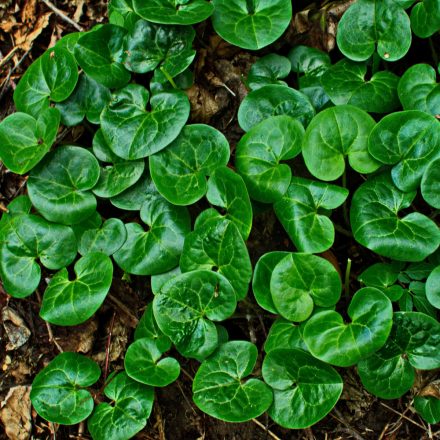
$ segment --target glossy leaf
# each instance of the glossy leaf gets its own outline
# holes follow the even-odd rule
[[[236,306],[236,300],[234,291],[227,279],[218,273],[205,270],[199,270],[185,273],[171,279],[163,285],[160,291],[153,300],[153,309],[155,318],[162,332],[169,337],[181,354],[187,357],[202,359],[209,355],[216,349],[218,342],[218,336],[216,326],[212,321],[221,321],[229,317],[234,313]]]
[[[33,382],[30,396],[33,406],[39,415],[50,422],[73,425],[85,420],[93,411],[94,403],[92,395],[84,387],[92,386],[99,378],[101,372],[97,364],[85,356],[75,353],[65,352],[60,354],[38,373]]]
[[[291,65],[291,70],[294,72],[307,74],[318,69],[326,69],[332,64],[329,56],[327,53],[312,47],[301,45],[297,45],[290,50],[288,55]]]
[[[95,197],[89,190],[95,186],[99,178],[99,164],[93,155],[85,149],[74,146],[63,146],[49,153],[32,171],[28,180],[28,193],[33,205],[47,220],[63,224],[75,224],[93,214],[96,209],[97,203]]]
[[[169,271],[161,274],[151,276],[151,289],[153,294],[155,295],[159,293],[163,285],[169,280],[181,274],[182,272],[180,268],[180,265]]]
[[[218,35],[228,42],[234,45],[245,49],[256,50],[260,49],[272,43],[282,35],[288,26],[292,16],[292,5],[290,0],[265,0],[261,1],[249,0],[213,0],[214,10],[212,21],[215,30]]]
[[[242,299],[246,296],[249,284],[252,274],[252,268],[247,248],[235,224],[225,219],[214,218],[206,221],[201,228],[196,229],[186,236],[182,254],[180,261],[180,267],[183,273],[199,269],[215,270],[227,278],[233,287],[236,293],[237,299]]]
[[[74,233],[77,241],[79,245],[79,243],[83,234],[88,230],[93,229],[98,229],[102,226],[103,221],[99,213],[96,210],[92,215],[88,217],[79,223],[70,226]]]
[[[436,0],[422,0],[415,5],[411,12],[411,26],[414,34],[421,38],[425,38],[429,37],[435,33],[440,29],[440,3]]]
[[[269,117],[256,125],[240,139],[236,149],[236,163],[237,170],[243,178],[248,189],[250,196],[254,199],[264,203],[271,203],[280,199],[285,193],[290,183],[292,172],[289,165],[279,162],[292,159],[300,153],[304,135],[304,129],[300,122],[289,116],[284,115]]]
[[[416,410],[420,415],[426,422],[431,424],[435,424],[440,422],[440,401],[437,397],[431,396],[425,396],[427,397],[419,396],[414,397],[414,406]]]
[[[438,309],[440,309],[440,266],[437,266],[430,274],[426,282],[426,296],[430,304],[431,304]]]
[[[251,90],[255,90],[269,84],[275,84],[286,85],[286,83],[281,80],[288,76],[291,70],[291,65],[289,59],[274,53],[271,53],[259,59],[252,65],[247,78],[247,85]]]
[[[312,71],[306,75],[302,76],[298,79],[298,83],[300,92],[307,96],[315,109],[317,113],[318,112],[328,107],[332,106],[330,98],[325,91],[321,83],[321,78],[323,74],[326,70],[326,68],[318,69]]]
[[[0,159],[9,170],[18,174],[25,174],[35,166],[48,152],[55,141],[60,121],[60,116],[59,111],[49,108],[41,111],[37,119],[27,114],[18,112],[10,115],[1,121],[0,126]]]
[[[216,168],[226,165],[229,159],[230,153],[228,141],[222,133],[210,126],[201,124],[193,124],[185,127],[175,141],[164,150],[150,157],[150,169],[152,178],[162,196],[172,203],[178,205],[191,205],[204,196],[208,189],[206,177],[212,174]]]
[[[397,91],[399,79],[396,75],[388,71],[380,71],[373,74],[369,80],[366,80],[367,72],[367,67],[365,63],[356,63],[346,59],[343,59],[324,72],[321,77],[321,83],[326,93],[335,105],[350,104],[368,112],[381,113],[387,113],[395,110],[400,107]]]
[[[315,306],[328,307],[335,305],[339,300],[342,288],[340,276],[332,264],[323,258],[314,255],[299,253],[291,253],[286,256],[274,267],[270,281],[270,291],[275,307],[284,318],[297,322],[304,321],[310,317]]]
[[[426,168],[423,176],[421,182],[421,192],[422,196],[427,203],[431,206],[437,209],[440,209],[440,158],[430,162],[430,163]]]
[[[283,427],[291,429],[301,429],[309,427],[325,417],[331,410],[339,399],[343,389],[343,381],[339,374],[331,367],[316,359],[311,355],[299,349],[293,348],[289,349],[274,349],[267,354],[263,363],[262,372],[265,382],[273,388],[274,398],[272,406],[268,409],[268,414],[275,422]]]
[[[306,127],[313,117],[315,112],[308,98],[300,92],[294,89],[280,85],[267,85],[249,93],[241,103],[238,112],[238,121],[240,126],[244,131],[248,131],[253,127],[262,121],[272,116],[287,115],[297,119]]]
[[[395,187],[391,178],[387,173],[372,178],[362,184],[354,194],[350,211],[350,221],[355,239],[364,246],[380,255],[399,261],[422,261],[436,250],[440,243],[440,232],[436,224],[425,215],[415,212],[399,217],[399,211],[409,208],[415,196],[415,192],[405,193]]]
[[[393,313],[391,301],[378,289],[368,287],[359,290],[353,297],[347,311],[352,323],[346,324],[340,314],[334,311],[324,311],[313,316],[306,323],[303,334],[305,342],[310,351],[316,358],[336,366],[346,367],[356,364],[362,359],[372,354],[384,345],[390,333],[393,321]]]
[[[267,353],[277,349],[300,349],[304,351],[308,351],[307,347],[304,342],[301,331],[300,326],[293,323],[283,318],[277,318],[272,325],[264,345],[264,351]]]
[[[348,195],[348,190],[338,186],[296,177],[292,177],[290,185],[285,195],[274,205],[275,213],[298,250],[302,252],[319,253],[328,249],[333,245],[335,235],[333,223],[326,214],[328,210],[334,209],[343,204]]]
[[[204,412],[213,417],[229,422],[243,422],[257,417],[267,410],[272,403],[273,397],[271,389],[261,380],[254,378],[246,379],[252,372],[256,363],[258,352],[256,346],[246,341],[232,341],[221,345],[219,349],[209,358],[202,363],[195,376],[193,384],[193,399],[196,405]]]
[[[114,93],[110,104],[101,115],[101,127],[105,138],[111,150],[117,155],[127,160],[133,160],[145,157],[157,152],[169,145],[179,134],[188,119],[190,107],[188,99],[183,92],[163,93],[156,94],[150,98],[148,91],[142,85],[130,84]],[[151,110],[147,112],[146,107],[148,102]]]

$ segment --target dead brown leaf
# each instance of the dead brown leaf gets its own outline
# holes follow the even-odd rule
[[[57,340],[64,351],[74,352],[87,353],[91,350],[95,339],[95,334],[98,328],[98,325],[96,319],[92,319],[81,325],[77,326],[69,331],[65,338],[62,336]]]
[[[10,389],[4,400],[0,405],[0,418],[5,428],[5,432],[8,438],[12,440],[26,440],[30,437],[32,425],[31,424],[31,417],[30,386],[17,386]]]
[[[214,115],[215,115],[219,112],[220,108],[213,95],[205,88],[199,85],[195,84],[190,88],[186,92],[188,97],[191,104],[191,119],[201,122],[208,123]]]
[[[431,396],[440,399],[440,379],[433,381],[426,386],[420,391],[419,395],[424,397]]]
[[[35,17],[37,16],[36,11],[37,13],[37,0],[27,0],[24,5],[21,12],[21,19],[22,23],[31,22],[31,23],[35,21]]]
[[[38,17],[38,18],[34,25],[30,29],[27,27],[21,27],[14,32],[15,45],[25,51],[28,51],[31,47],[35,39],[41,34],[44,29],[48,26],[50,17],[54,12],[48,12]]]
[[[9,341],[6,345],[6,350],[9,351],[14,350],[24,345],[28,340],[31,334],[30,330],[28,328],[25,324],[23,320],[18,314],[18,313],[9,307],[4,307],[2,310],[2,323]]]

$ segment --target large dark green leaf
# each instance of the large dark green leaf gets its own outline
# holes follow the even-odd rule
[[[283,318],[279,318],[274,321],[271,327],[264,345],[264,351],[267,353],[277,349],[300,349],[304,351],[308,351],[301,334],[301,327]]]
[[[246,341],[232,341],[221,345],[219,349],[200,366],[195,376],[193,384],[193,398],[196,405],[204,412],[221,420],[232,422],[243,422],[257,417],[267,410],[271,404],[273,399],[272,391],[265,383],[258,379],[252,378],[245,380],[252,372],[255,366],[258,354],[256,346]]]
[[[386,173],[375,177],[362,184],[354,194],[350,211],[350,221],[355,239],[364,246],[380,255],[400,261],[422,261],[436,250],[440,243],[440,231],[436,224],[425,215],[415,212],[408,214],[400,219],[398,212],[409,207],[416,196],[415,192],[404,193],[397,188],[389,175]]]
[[[99,164],[93,155],[86,149],[74,146],[63,146],[49,153],[32,171],[28,180],[28,193],[33,205],[47,220],[63,224],[73,224],[78,223],[90,216],[96,209],[97,204],[96,199],[90,190],[94,187],[99,178]]]
[[[286,85],[286,83],[281,80],[288,76],[291,70],[291,65],[289,59],[283,56],[273,53],[271,53],[261,58],[254,63],[251,68],[248,75],[246,85],[252,90],[258,89],[265,85],[272,84],[277,84]]]
[[[300,73],[309,74],[314,71],[327,69],[332,64],[329,56],[327,53],[312,47],[301,45],[297,45],[290,50],[288,56],[291,63],[291,69],[293,72]]]
[[[105,138],[111,150],[117,155],[127,160],[134,160],[148,156],[166,147],[177,137],[188,119],[190,108],[188,99],[183,92],[161,93],[155,95],[149,99],[149,92],[139,84],[130,84],[114,93],[110,104],[101,115],[101,127]],[[146,107],[148,102],[151,109],[147,112]]]
[[[422,0],[415,5],[411,12],[411,26],[413,31],[418,37],[425,38],[429,37],[435,33],[440,29],[440,3],[436,0]]]
[[[430,424],[435,424],[440,422],[440,400],[436,397],[427,395],[429,396],[416,396],[414,399],[414,406],[416,410],[425,421]]]
[[[421,183],[421,192],[422,196],[427,203],[431,206],[437,209],[440,209],[440,158],[433,161],[426,167]]]
[[[438,309],[440,309],[440,266],[437,266],[430,274],[426,282],[426,296],[428,300],[432,305]]]

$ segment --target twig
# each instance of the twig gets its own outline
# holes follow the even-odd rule
[[[423,430],[426,431],[426,427],[425,427],[408,417],[403,413],[401,413],[395,410],[384,403],[383,402],[379,402],[381,405],[390,411],[391,411],[413,424]]]
[[[275,440],[281,440],[278,436],[271,431],[264,425],[261,422],[254,418],[255,419],[252,419],[253,422],[262,429],[271,437]]]
[[[337,224],[334,224],[334,226],[335,230],[343,235],[347,236],[345,237],[353,238],[353,234],[348,230],[341,226]]]
[[[48,0],[41,0],[46,6],[50,8],[53,12],[59,16],[65,21],[71,25],[76,29],[81,32],[84,30],[83,28],[70,18],[62,11],[59,9],[52,3]]]
[[[330,413],[330,415],[345,426],[348,430],[352,436],[358,440],[365,440],[355,429],[351,427],[349,423],[346,421],[344,417],[336,407],[332,410],[336,413],[337,417],[334,414]]]
[[[136,327],[139,322],[139,321],[130,311],[124,304],[111,294],[109,294],[108,297],[111,301],[121,309],[132,321],[135,325]]]
[[[158,431],[160,440],[166,440],[164,425],[164,424],[160,407],[156,399],[155,406],[156,424]]]
[[[15,46],[0,62],[0,68],[1,68],[12,58],[15,53],[19,48],[19,46]]]
[[[113,331],[116,312],[113,312],[113,314],[109,330],[109,332],[106,345],[106,355],[105,359],[104,378],[104,382],[106,381],[108,373],[109,362],[112,333]]]
[[[197,414],[197,413],[193,407],[193,406],[186,395],[178,380],[177,379],[176,383],[186,402],[191,409],[196,416]]]

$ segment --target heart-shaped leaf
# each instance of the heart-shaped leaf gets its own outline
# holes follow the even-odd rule
[[[235,224],[225,219],[217,218],[212,218],[203,223],[203,227],[197,228],[192,232],[186,236],[181,258],[180,265],[182,272],[186,272],[201,269],[215,270],[227,278],[233,287],[238,300],[242,299],[246,296],[249,284],[252,274],[252,268],[247,248],[239,231]]]
[[[414,110],[394,113],[386,116],[375,126],[370,135],[368,148],[371,155],[377,160],[387,165],[394,165],[392,169],[391,174],[394,183],[400,190],[407,192],[417,190],[426,169],[430,162],[440,157],[440,150],[438,146],[440,142],[440,124],[435,118],[423,112]]]
[[[282,115],[269,117],[253,127],[250,131],[243,136],[236,147],[236,163],[237,170],[242,176],[252,198],[263,203],[272,203],[280,199],[285,193],[290,183],[292,172],[290,166],[279,162],[295,158],[301,151],[304,134],[304,129],[300,122],[289,116]]]
[[[436,82],[436,72],[434,68],[427,64],[416,64],[408,69],[401,78],[398,85],[398,94],[404,110],[418,110],[435,115],[440,114],[440,84]]]
[[[78,79],[78,68],[74,56],[67,50],[61,47],[55,47],[48,50],[40,57],[28,68],[18,84],[14,92],[14,102],[18,111],[26,113],[38,118],[42,110],[49,108],[50,101],[59,102],[63,101],[69,97],[74,90]]]
[[[283,115],[287,115],[297,119],[306,127],[315,114],[315,110],[307,97],[297,90],[281,85],[267,85],[250,92],[241,103],[238,113],[238,121],[240,126],[244,131],[248,131],[254,126],[264,120],[272,116]]]
[[[277,349],[300,349],[303,351],[308,351],[307,347],[304,342],[302,335],[301,327],[283,318],[278,318],[272,325],[264,345],[264,351],[267,353]]]
[[[145,202],[142,206],[140,215],[143,222],[150,227],[147,231],[137,223],[126,223],[127,238],[124,244],[114,255],[115,262],[126,272],[138,275],[150,275],[163,273],[173,268],[178,264],[185,237],[190,231],[190,218],[186,208],[175,206],[169,203],[158,195]]]
[[[47,220],[63,224],[75,224],[93,214],[97,205],[96,199],[90,190],[98,181],[100,172],[98,162],[90,152],[83,148],[72,146],[63,146],[49,153],[32,171],[28,180],[28,193],[33,205]]]
[[[435,424],[440,422],[440,401],[437,397],[431,396],[423,397],[425,396],[416,396],[414,399],[414,406],[416,410],[425,421],[430,424]]]
[[[232,44],[245,49],[258,50],[272,43],[282,35],[288,26],[292,16],[292,5],[290,0],[274,0],[270,1],[242,0],[213,0],[214,10],[212,21],[215,30],[223,39]]]
[[[162,352],[158,347],[156,341],[146,338],[140,338],[134,342],[129,346],[125,355],[124,365],[127,373],[131,378],[141,383],[157,387],[164,387],[170,384],[176,380],[180,374],[180,365],[178,361],[171,357],[162,358]]]
[[[206,176],[211,175],[216,168],[227,165],[230,154],[229,143],[222,133],[210,126],[201,124],[187,125],[176,140],[167,148],[149,159],[151,175],[160,193],[173,204],[180,205],[189,205],[196,202],[206,194],[207,188]],[[173,125],[175,117],[173,112]]]
[[[139,17],[134,13],[133,4],[133,0],[110,0],[108,4],[108,11],[109,19],[110,23],[118,24],[119,21],[125,22],[126,20],[130,21],[130,16],[135,15],[139,20]]]
[[[88,417],[92,412],[94,405],[93,396],[84,388],[94,384],[99,378],[101,372],[97,364],[85,356],[75,353],[65,352],[60,354],[47,365],[43,370],[38,373],[33,382],[30,396],[33,406],[39,415],[50,422],[71,425],[77,424]]]
[[[127,237],[127,232],[124,224],[119,218],[110,218],[96,228],[87,229],[81,236],[78,245],[78,250],[81,255],[85,255],[94,252],[99,252],[109,256],[114,254],[124,244]]]
[[[0,159],[9,170],[18,174],[25,174],[35,166],[47,153],[55,141],[60,121],[60,113],[55,109],[49,108],[41,111],[37,119],[27,114],[18,112],[10,115],[4,119],[0,124]]]
[[[422,196],[427,203],[431,206],[437,209],[440,209],[440,158],[433,161],[426,167],[421,183],[421,192]]]
[[[343,382],[341,377],[333,368],[318,360],[308,353],[298,349],[293,348],[289,349],[274,349],[267,354],[263,363],[262,372],[265,382],[273,388],[274,398],[272,406],[268,409],[268,414],[277,424],[290,429],[304,429],[316,423],[328,414],[338,401],[343,389]]]
[[[213,417],[229,422],[243,422],[257,417],[267,410],[272,403],[273,397],[271,389],[261,380],[254,378],[246,379],[252,372],[256,363],[258,351],[255,345],[246,341],[233,341],[222,344],[215,353],[201,364],[194,378],[193,387],[193,399],[196,405],[204,412]]]
[[[0,272],[5,290],[14,297],[25,297],[31,294],[38,286],[41,276],[41,269],[35,260],[39,258],[42,264],[48,269],[57,270],[70,264],[76,256],[77,250],[77,244],[73,231],[68,227],[47,222],[43,218],[27,214],[18,214],[12,216],[7,227],[7,236],[5,235],[5,242],[0,245]]]
[[[389,175],[386,173],[370,179],[359,187],[353,197],[350,212],[350,221],[355,239],[364,246],[380,255],[399,261],[422,261],[436,250],[440,243],[440,232],[436,224],[423,214],[413,212],[400,219],[398,214],[401,209],[409,208],[416,195],[415,192],[404,193],[397,188]]]
[[[205,270],[197,270],[179,275],[171,279],[163,285],[160,291],[153,300],[153,307],[154,315],[161,331],[168,336],[182,355],[193,358],[200,359],[210,355],[216,348],[218,344],[218,335],[216,327],[212,321],[221,321],[228,318],[234,313],[236,306],[236,299],[234,291],[227,279],[219,273]]]
[[[348,195],[348,190],[338,186],[296,177],[292,177],[290,185],[285,195],[274,205],[275,213],[298,250],[302,252],[319,253],[328,249],[333,245],[335,235],[333,223],[328,216],[326,210],[334,209],[343,204]]]
[[[408,391],[414,383],[415,377],[414,368],[425,370],[440,368],[440,357],[438,346],[440,339],[440,325],[437,320],[419,312],[396,312],[394,316],[394,323],[388,340],[383,348],[373,355],[361,361],[358,365],[358,370],[362,383],[366,389],[379,397],[389,399],[398,398]]]
[[[150,0],[146,2],[143,0],[133,0],[134,9],[137,14],[146,20],[152,22],[166,24],[188,25],[197,23],[206,20],[213,12],[213,5],[209,1],[203,0]]]
[[[174,77],[185,70],[192,62],[196,53],[192,48],[192,43],[195,33],[191,26],[162,26],[147,22],[143,20],[138,20],[130,31],[125,40],[124,49],[124,65],[130,71],[138,73],[146,73],[158,68],[171,77]]]
[[[440,3],[436,0],[422,0],[415,5],[411,12],[411,26],[415,35],[422,38],[428,38],[440,29]]]
[[[333,106],[332,105],[330,98],[325,91],[323,87],[321,81],[321,77],[326,70],[327,69],[323,67],[322,69],[318,68],[318,69],[312,71],[304,76],[301,76],[298,81],[299,89],[303,94],[307,96],[315,109],[317,113],[327,107]]]
[[[367,71],[367,67],[365,63],[356,63],[346,59],[343,59],[326,70],[321,77],[321,83],[326,93],[335,105],[350,104],[368,112],[381,113],[387,113],[395,110],[400,107],[397,89],[399,81],[399,77],[388,71],[380,71],[373,74],[369,80],[366,80]]]
[[[428,300],[432,305],[438,309],[440,309],[440,266],[437,266],[430,274],[426,282],[426,296]]]
[[[117,155],[127,160],[134,160],[148,156],[161,150],[171,143],[179,134],[188,119],[190,108],[188,99],[183,92],[163,93],[156,94],[149,99],[149,93],[142,85],[130,84],[114,93],[110,104],[101,115],[101,127],[105,138],[111,150]],[[148,102],[152,110],[147,111],[146,107]]]
[[[0,247],[5,244],[9,236],[9,235],[13,233],[13,225],[12,221],[15,216],[23,214],[29,214],[31,210],[32,206],[30,200],[27,196],[21,195],[12,200],[7,206],[7,210],[3,212],[0,221]]]
[[[105,395],[114,403],[110,404],[106,402],[100,403],[95,409],[88,421],[88,428],[93,440],[128,440],[144,428],[151,413],[154,399],[154,390],[150,387],[135,381],[128,376],[125,372],[121,372],[110,380],[104,391]]]
[[[326,69],[332,64],[329,56],[327,53],[312,47],[301,45],[297,45],[290,50],[288,56],[291,63],[291,70],[294,72],[308,74],[319,69],[324,71]]]
[[[306,165],[311,174],[321,180],[328,181],[338,179],[344,172],[346,155],[351,167],[360,173],[372,173],[382,165],[368,153],[368,137],[375,124],[374,119],[364,111],[351,105],[341,105],[326,109],[319,113],[308,126],[305,134],[302,152]]]
[[[57,104],[56,108],[60,111],[62,123],[67,126],[74,126],[80,124],[85,117],[90,122],[94,124],[99,124],[101,112],[110,101],[111,97],[111,91],[84,73],[79,76],[79,79],[75,89],[68,99]]]
[[[305,342],[313,356],[323,361],[337,366],[346,367],[356,364],[360,360],[370,355],[382,347],[385,343],[391,330],[393,319],[393,313],[391,301],[380,290],[368,287],[359,290],[353,297],[347,311],[352,323],[345,324],[341,315],[334,311],[323,311],[311,317],[305,325],[303,334]]]
[[[74,270],[76,275],[76,279],[72,281],[69,280],[69,274],[66,268],[63,269],[55,274],[50,281],[44,294],[40,312],[40,316],[45,320],[53,324],[69,326],[80,324],[90,318],[102,304],[111,286],[113,273],[113,266],[109,257],[104,254],[98,252],[89,253],[81,258],[75,263]]]
[[[286,256],[274,267],[270,281],[270,291],[275,307],[284,318],[297,322],[304,321],[310,317],[315,306],[328,307],[335,305],[339,300],[342,288],[342,284],[338,272],[331,263],[323,258],[313,255],[301,253],[291,253]]]
[[[375,52],[377,44],[377,52],[381,58],[387,61],[395,61],[403,57],[408,51],[411,44],[411,32],[410,21],[402,6],[393,0],[360,0],[353,4],[349,8],[343,15],[338,25],[337,44],[342,53],[347,57],[356,61],[365,61]]]
[[[100,215],[96,210],[94,213],[81,222],[70,226],[74,233],[79,245],[82,236],[87,230],[94,229],[99,229],[103,223],[102,219]]]
[[[122,63],[123,63],[124,48],[123,45],[127,31],[122,27],[111,24],[104,24],[82,35],[79,39],[74,50],[76,60],[85,73],[97,82],[108,88],[118,88],[122,87],[130,81],[131,76]]]
[[[274,53],[271,53],[259,59],[252,65],[247,78],[247,85],[251,90],[255,90],[265,85],[274,84],[286,85],[286,83],[281,80],[287,77],[291,70],[291,65],[289,59]]]

